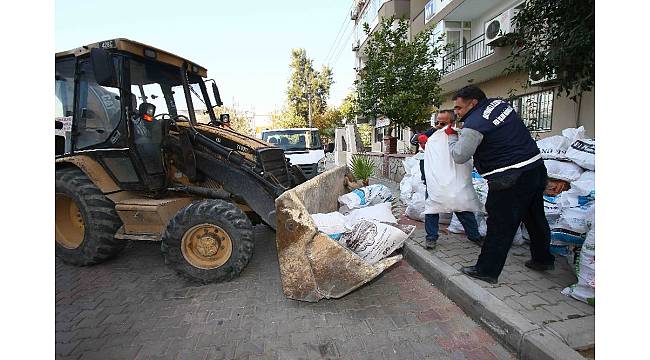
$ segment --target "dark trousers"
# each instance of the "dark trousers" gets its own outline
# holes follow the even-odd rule
[[[544,264],[550,264],[554,262],[554,258],[550,251],[550,229],[544,213],[543,202],[543,194],[547,181],[547,172],[545,166],[541,165],[516,175],[507,175],[489,182],[489,189],[486,205],[487,217],[487,234],[476,265],[479,271],[483,274],[498,278],[503,268],[514,237],[522,220],[530,236],[530,247],[532,259],[537,262]]]
[[[481,237],[478,228],[478,224],[473,212],[463,211],[465,212],[455,212],[456,215],[463,227],[467,238],[473,241],[479,241]],[[425,222],[426,240],[431,241],[437,241],[439,236],[438,234],[439,230],[439,214],[425,214]]]

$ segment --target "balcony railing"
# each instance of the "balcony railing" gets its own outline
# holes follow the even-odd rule
[[[449,51],[442,59],[443,73],[446,74],[459,69],[483,58],[493,53],[495,49],[485,44],[485,40],[484,33],[463,45]]]

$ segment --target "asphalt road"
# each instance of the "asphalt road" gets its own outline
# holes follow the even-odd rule
[[[395,266],[370,283],[341,299],[307,303],[287,299],[283,296],[274,239],[275,233],[265,226],[255,228],[255,251],[251,261],[239,278],[227,283],[198,286],[179,277],[165,265],[159,250],[159,243],[133,242],[115,259],[90,267],[73,267],[56,260],[56,359],[334,359],[510,359],[515,357],[404,261]]]

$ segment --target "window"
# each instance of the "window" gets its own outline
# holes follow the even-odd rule
[[[288,151],[315,150],[322,149],[320,138],[318,131],[302,130],[279,130],[275,131],[266,131],[262,133],[262,139]]]
[[[74,85],[75,58],[69,58],[64,60],[56,61],[55,66],[55,117],[73,116]]]
[[[73,116],[74,100],[74,86],[75,64],[75,57],[55,61],[55,66],[55,154],[60,156],[71,151],[71,135],[70,118],[66,119],[59,118]]]
[[[96,82],[92,66],[89,61],[84,61],[80,65],[77,123],[77,134],[75,146],[77,149],[81,149],[102,143],[106,141],[119,124],[121,112],[121,105],[119,93],[119,89],[111,87],[100,86]]]
[[[550,131],[552,127],[553,97],[553,91],[551,90],[524,95],[513,99],[511,103],[513,107],[517,112],[528,129],[535,132]]]
[[[394,129],[394,134],[398,139],[403,141],[404,140],[403,131],[402,127],[400,125],[396,125]]]
[[[160,69],[156,66],[143,63],[135,60],[130,60],[130,67],[131,91],[132,97],[131,99],[133,111],[137,111],[139,107],[142,103],[149,103],[156,106],[156,114],[169,113],[167,100],[171,103],[169,107],[175,108],[174,100],[165,98],[162,87],[159,82],[161,82]],[[183,88],[176,86],[181,89],[175,92],[184,97]]]

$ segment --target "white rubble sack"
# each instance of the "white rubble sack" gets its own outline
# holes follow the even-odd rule
[[[548,177],[550,178],[568,181],[568,182],[572,182],[576,180],[580,177],[583,172],[582,168],[574,163],[570,162],[566,162],[555,160],[543,160],[548,173]]]
[[[576,275],[579,282],[563,289],[562,294],[572,297],[576,299],[595,306],[595,229],[592,227],[588,233],[581,249],[578,261]]]
[[[424,222],[425,216],[424,212],[425,206],[425,195],[424,191],[420,193],[420,192],[413,193],[411,200],[411,203],[407,206],[405,211],[405,215],[411,219]]]
[[[397,223],[397,220],[391,211],[391,203],[387,202],[352,210],[350,213],[345,216],[345,223],[347,228],[351,229],[353,224],[357,223],[360,219],[373,220],[390,223]]]
[[[410,204],[413,195],[417,190],[417,183],[422,182],[421,177],[419,165],[419,160],[423,155],[423,153],[419,153],[402,161],[405,172],[404,176],[400,182],[400,198],[406,205]]]
[[[337,237],[341,234],[347,230],[345,226],[345,216],[338,212],[333,212],[329,213],[323,213],[311,214],[312,218],[317,226],[318,230],[324,233],[333,237]]]
[[[562,209],[582,206],[594,201],[595,201],[595,171],[584,171],[578,180],[571,182],[571,188],[568,190],[561,193],[558,197],[557,205]]]
[[[463,164],[456,164],[450,154],[448,143],[448,135],[443,131],[437,131],[428,138],[424,154],[425,158],[424,162],[428,196],[425,202],[425,214],[446,213],[457,211],[485,212],[484,206],[480,203],[472,183],[472,174],[473,164],[472,159]]]
[[[351,210],[390,201],[392,200],[392,193],[384,184],[375,184],[353,190],[352,192],[342,195],[337,199],[341,207],[339,211],[345,214]]]
[[[590,170],[595,170],[595,139],[579,139],[572,143],[566,153],[567,158],[583,168]]]
[[[404,242],[411,234],[416,227],[412,225],[389,224],[374,220],[366,220],[365,219],[357,222],[350,231],[343,234],[338,240],[340,244],[347,247],[367,262],[373,264],[388,256],[397,249],[403,246]]]
[[[579,128],[567,128],[563,130],[562,131],[562,136],[566,137],[569,141],[570,144],[579,139],[583,139],[586,138],[584,126],[580,126]]]
[[[576,207],[562,209],[560,217],[554,224],[550,224],[551,230],[551,245],[582,245],[585,238],[585,234],[589,231],[590,221],[590,215],[594,203],[592,202],[585,205]]]
[[[542,158],[544,159],[567,160],[566,152],[569,147],[571,143],[567,137],[560,135],[556,135],[537,141],[537,145],[540,151]]]

